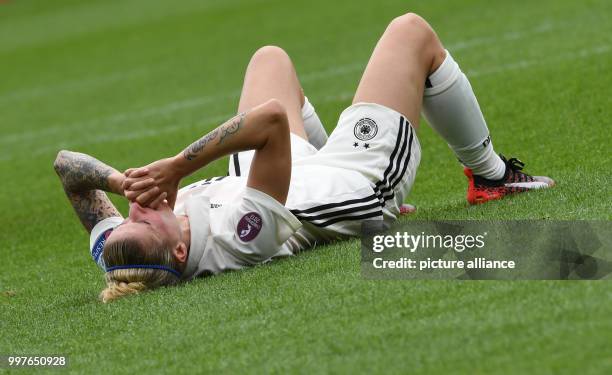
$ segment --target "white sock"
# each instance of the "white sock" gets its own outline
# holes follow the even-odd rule
[[[428,77],[423,100],[423,114],[432,127],[449,145],[463,165],[471,169],[475,175],[494,180],[500,180],[505,174],[505,165],[499,156],[494,151],[487,126],[471,86],[468,80],[448,51],[446,51],[447,55],[444,61],[437,70]]]
[[[309,101],[307,97],[305,97],[305,101],[302,110],[302,114],[304,125],[305,131],[308,138],[309,143],[313,145],[317,150],[319,149],[327,142],[328,136],[323,125],[318,116],[313,105]]]

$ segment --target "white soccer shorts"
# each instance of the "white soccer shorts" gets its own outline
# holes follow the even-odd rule
[[[415,130],[403,115],[387,107],[372,103],[357,103],[344,110],[340,116],[338,123],[325,145],[318,151],[304,139],[292,134],[291,139],[293,166],[326,166],[346,169],[357,172],[368,180],[381,205],[385,221],[394,220],[400,215],[400,206],[410,191],[415,179],[417,170],[421,157],[421,148]],[[254,152],[249,151],[230,156],[229,175],[247,175]],[[322,184],[327,183],[333,184],[334,180],[317,182]]]

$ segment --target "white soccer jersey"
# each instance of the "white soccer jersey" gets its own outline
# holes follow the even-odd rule
[[[291,235],[295,233],[301,225],[298,219],[285,207],[273,198],[255,189],[246,187],[242,179],[217,178],[198,182],[180,190],[174,212],[178,215],[187,215],[190,225],[191,241],[187,265],[182,277],[187,279],[203,275],[217,274],[227,270],[235,270],[265,262],[274,256]]]

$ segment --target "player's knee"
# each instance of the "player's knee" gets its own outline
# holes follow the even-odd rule
[[[251,63],[262,62],[268,63],[273,62],[290,62],[290,59],[287,53],[281,47],[270,45],[259,48],[256,52],[255,52],[251,60]]]
[[[390,27],[406,29],[424,29],[429,28],[429,24],[420,16],[414,13],[407,13],[393,19],[390,23]]]
[[[412,39],[417,39],[424,43],[428,43],[436,39],[435,33],[426,20],[414,13],[407,13],[398,17],[397,17],[391,21],[387,29],[387,32],[400,35],[401,36],[408,36]]]

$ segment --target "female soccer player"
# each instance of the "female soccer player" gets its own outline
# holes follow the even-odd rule
[[[237,116],[199,139],[175,156],[121,173],[86,155],[64,151],[59,153],[55,165],[67,194],[82,222],[91,234],[90,249],[94,259],[106,273],[107,287],[100,296],[105,302],[127,294],[265,262],[274,257],[290,255],[316,244],[361,233],[360,224],[365,220],[393,221],[399,216],[401,204],[412,186],[420,159],[420,145],[415,131],[422,111],[432,126],[446,141],[465,167],[468,183],[468,202],[477,204],[512,193],[553,186],[553,181],[546,177],[533,177],[521,172],[522,164],[515,159],[506,160],[495,153],[487,127],[468,80],[427,23],[414,13],[393,19],[379,41],[364,72],[351,106],[342,113],[337,126],[327,141],[312,105],[305,99],[291,61],[285,52],[277,47],[264,47],[253,56],[247,69]],[[230,176],[204,180],[177,190],[181,179],[224,155],[230,155]],[[124,220],[102,191],[124,194],[131,202],[129,217]]]

